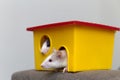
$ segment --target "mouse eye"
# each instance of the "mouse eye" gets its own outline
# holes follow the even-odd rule
[[[52,59],[49,59],[49,62],[52,62]]]

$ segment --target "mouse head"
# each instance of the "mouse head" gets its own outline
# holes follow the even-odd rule
[[[40,48],[40,52],[43,54],[46,54],[48,51],[50,47],[50,43],[49,40],[46,40],[42,45],[41,50]]]
[[[41,67],[46,68],[61,68],[66,66],[67,62],[66,59],[67,61],[66,56],[67,58],[66,54],[66,51],[64,50],[59,50],[53,49],[53,51],[51,55],[50,55],[42,62]]]

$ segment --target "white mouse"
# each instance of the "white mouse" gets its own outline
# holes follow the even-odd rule
[[[41,53],[43,54],[47,53],[50,47],[50,42],[47,38],[47,41],[46,39],[42,45],[41,49],[40,50]]]
[[[66,70],[67,72],[67,55],[66,50],[59,50],[53,49],[52,55],[51,53],[42,63],[41,66],[43,68],[50,69],[48,68],[55,69],[63,68],[63,74]]]

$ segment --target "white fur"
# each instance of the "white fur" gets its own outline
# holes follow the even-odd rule
[[[47,53],[50,47],[47,46],[47,42],[46,40],[43,44],[41,49],[40,52],[44,54]]]
[[[67,55],[65,50],[60,50],[61,54],[62,52],[62,57],[60,59],[57,55],[59,54],[57,54],[57,50],[53,50],[53,53],[50,55],[42,62],[41,67],[46,68],[62,68],[67,66]],[[53,60],[51,61],[53,62],[49,62],[49,59]]]

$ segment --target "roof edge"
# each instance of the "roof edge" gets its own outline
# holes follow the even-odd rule
[[[60,22],[48,24],[36,26],[27,28],[26,30],[29,31],[33,31],[44,28],[49,28],[61,26],[70,24],[79,25],[84,25],[88,26],[101,28],[110,30],[119,31],[120,31],[120,28],[118,28],[114,26],[112,26],[101,24],[89,22],[79,21],[76,20],[72,21]]]

